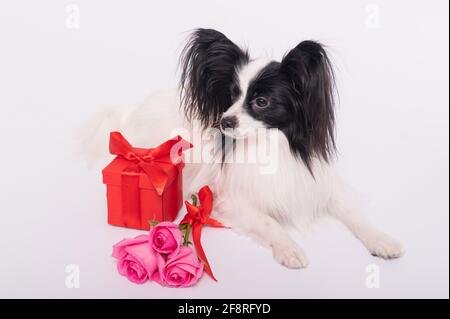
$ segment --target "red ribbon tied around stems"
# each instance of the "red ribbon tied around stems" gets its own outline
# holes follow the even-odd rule
[[[156,191],[158,195],[162,195],[169,179],[169,174],[175,173],[167,169],[167,165],[163,169],[163,164],[170,164],[174,165],[183,161],[182,152],[187,149],[191,148],[193,145],[178,136],[165,142],[157,147],[148,149],[136,148],[131,145],[119,132],[110,132],[110,138],[109,149],[111,154],[123,157],[125,159],[137,165],[145,172]],[[174,170],[176,166],[169,166]]]
[[[203,186],[199,191],[198,196],[200,204],[196,206],[186,201],[185,202],[187,214],[179,224],[190,224],[192,229],[193,242],[198,256],[203,263],[205,271],[213,280],[217,281],[213,274],[205,253],[201,244],[201,233],[203,225],[206,225],[214,227],[225,227],[222,223],[210,217],[213,205],[213,194],[208,186]]]

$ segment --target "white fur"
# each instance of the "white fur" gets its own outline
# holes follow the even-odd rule
[[[325,215],[332,216],[347,226],[372,254],[385,258],[392,258],[400,256],[402,252],[401,246],[389,237],[371,226],[361,213],[344,184],[336,175],[331,165],[317,159],[312,162],[313,177],[303,163],[292,156],[287,140],[281,132],[276,137],[278,142],[277,159],[278,163],[276,173],[272,174],[261,174],[261,163],[230,163],[223,166],[219,163],[187,163],[184,173],[184,191],[187,196],[207,183],[215,192],[215,211],[220,219],[237,230],[255,238],[261,243],[272,248],[274,257],[280,263],[291,268],[301,268],[307,266],[307,260],[303,251],[289,236],[285,227],[291,225],[301,228],[305,228],[318,217]],[[99,150],[106,155],[109,131],[120,130],[134,145],[143,146],[156,145],[173,136],[176,129],[183,128],[191,135],[197,133],[204,134],[204,131],[196,132],[192,124],[185,120],[177,90],[153,95],[139,107],[113,111],[109,115],[86,131],[87,136],[85,146],[95,157]],[[256,73],[269,62],[265,60],[258,60],[251,63],[240,72],[241,91],[245,93],[245,87]],[[241,154],[247,150],[255,150],[264,143],[249,135],[246,139],[236,139],[236,154]],[[245,114],[239,108],[240,99],[225,114],[239,115],[240,125],[247,126],[262,127],[257,123],[245,118]],[[215,156],[221,156],[219,151]]]

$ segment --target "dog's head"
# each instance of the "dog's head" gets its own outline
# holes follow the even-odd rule
[[[181,81],[182,101],[188,117],[199,119],[205,127],[214,126],[220,127],[223,133],[234,138],[244,138],[259,128],[276,128],[283,132],[287,139],[293,154],[301,157],[308,167],[313,156],[327,160],[334,151],[334,76],[330,61],[322,45],[313,41],[303,41],[284,56],[281,62],[264,59],[250,59],[249,54],[241,49],[220,32],[209,29],[198,29],[193,33],[184,50],[180,61],[182,69]]]

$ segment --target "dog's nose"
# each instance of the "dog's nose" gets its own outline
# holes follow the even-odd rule
[[[226,117],[222,118],[220,124],[222,129],[233,129],[237,127],[238,121],[237,117],[235,116],[228,116],[230,117]]]

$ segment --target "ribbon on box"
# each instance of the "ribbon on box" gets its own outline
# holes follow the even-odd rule
[[[118,132],[111,132],[109,148],[111,154],[119,156],[129,161],[133,164],[138,166],[145,172],[156,191],[158,195],[162,195],[169,179],[178,172],[174,169],[174,165],[178,163],[182,160],[182,152],[194,146],[179,136],[169,140],[154,148],[147,149],[135,148]],[[169,163],[173,165],[169,166],[161,166],[162,163],[167,164]]]
[[[159,196],[163,194],[168,182],[174,179],[179,173],[176,165],[183,162],[182,152],[187,149],[191,148],[193,145],[183,139],[179,136],[169,140],[154,148],[145,149],[133,147],[119,132],[111,132],[109,147],[110,153],[131,163],[123,171],[132,174],[122,174],[122,207],[124,207],[123,217],[126,225],[132,225],[136,226],[141,224],[140,211],[140,203],[139,176],[134,174],[144,173]]]
[[[201,243],[201,234],[203,225],[206,225],[214,227],[226,227],[220,222],[210,217],[213,205],[213,194],[208,186],[203,186],[199,191],[198,196],[200,203],[198,206],[185,201],[187,211],[186,215],[180,223],[181,224],[190,224],[192,228],[192,235],[195,248],[198,256],[203,263],[205,271],[213,280],[218,281],[214,276],[202,246]]]

